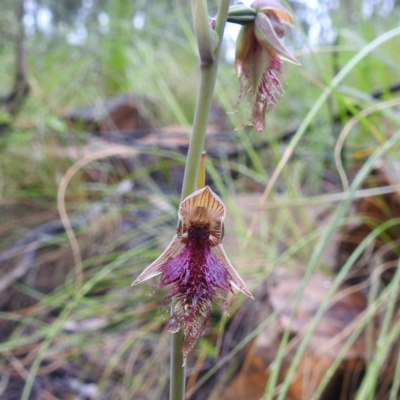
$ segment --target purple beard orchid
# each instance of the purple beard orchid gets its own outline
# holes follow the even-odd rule
[[[293,27],[293,20],[287,10],[278,2],[274,0],[256,0],[250,6],[255,10],[255,15],[251,22],[245,23],[240,30],[236,50],[236,68],[239,80],[239,103],[245,95],[249,98],[253,112],[253,127],[258,132],[262,132],[265,128],[265,114],[267,110],[276,105],[277,100],[283,93],[283,89],[277,77],[276,72],[282,73],[282,61],[286,61],[300,65],[296,59],[282,44],[281,39],[285,33],[283,24]],[[235,22],[232,17],[231,22]]]
[[[183,354],[184,360],[194,346],[199,337],[204,333],[206,324],[211,314],[212,302],[214,297],[220,300],[227,312],[228,304],[221,291],[232,291],[232,285],[248,296],[252,297],[245,284],[229,261],[221,244],[224,233],[223,223],[226,211],[221,199],[207,186],[189,195],[181,204],[179,210],[179,223],[176,234],[167,249],[149,266],[142,273],[133,283],[133,286],[162,273],[161,280],[156,289],[157,290],[171,284],[170,292],[163,302],[173,298],[175,302],[173,311],[167,326],[168,330],[172,333],[182,330],[184,335]]]

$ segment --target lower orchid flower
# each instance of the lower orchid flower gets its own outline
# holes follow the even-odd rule
[[[133,286],[162,273],[161,280],[156,289],[157,290],[171,284],[170,292],[163,302],[174,299],[174,308],[167,327],[172,334],[182,329],[184,336],[184,342],[182,352],[185,359],[194,346],[199,337],[203,334],[212,309],[212,301],[215,297],[221,302],[225,310],[228,311],[228,304],[222,293],[232,291],[233,286],[248,296],[252,297],[244,282],[229,261],[221,243],[224,233],[224,220],[226,211],[221,199],[207,186],[189,195],[181,204],[179,210],[179,223],[176,234],[167,248],[151,265],[147,267],[133,283]]]

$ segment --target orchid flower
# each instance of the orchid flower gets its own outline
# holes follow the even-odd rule
[[[157,290],[171,284],[170,292],[163,302],[174,298],[174,308],[167,327],[172,334],[182,329],[184,336],[184,342],[182,351],[184,360],[193,348],[198,338],[203,334],[211,312],[213,298],[218,298],[227,312],[228,304],[222,293],[232,291],[232,286],[252,298],[244,282],[229,261],[221,243],[224,233],[224,220],[226,211],[221,199],[207,186],[188,196],[181,204],[179,208],[179,223],[176,234],[167,248],[151,265],[147,267],[133,283],[133,286],[162,273],[161,280],[156,289]]]
[[[300,66],[296,59],[286,48],[281,41],[285,33],[284,24],[293,27],[293,20],[290,14],[277,0],[256,0],[248,7],[241,5],[232,6],[227,21],[242,24],[237,41],[235,62],[239,83],[239,103],[245,95],[249,98],[252,109],[253,127],[258,132],[265,130],[265,114],[267,110],[276,105],[278,99],[283,93],[283,89],[277,77],[276,72],[282,73],[282,61],[287,61]]]

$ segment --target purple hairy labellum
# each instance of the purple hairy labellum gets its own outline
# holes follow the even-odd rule
[[[237,42],[235,63],[239,82],[239,103],[244,97],[248,97],[252,108],[254,129],[258,132],[265,130],[265,115],[266,111],[276,105],[278,99],[283,93],[283,89],[275,73],[282,73],[282,61],[287,61],[299,65],[298,61],[285,47],[281,41],[285,33],[284,24],[293,27],[293,21],[288,11],[279,3],[273,0],[256,0],[250,5],[255,11],[255,16],[250,22],[246,22],[241,28]],[[230,21],[240,20],[240,16],[235,15]]]
[[[234,286],[248,296],[252,297],[245,284],[231,264],[226,255],[221,243],[224,233],[223,223],[226,211],[221,199],[207,186],[187,197],[181,204],[179,210],[179,223],[176,234],[167,249],[134,281],[133,286],[159,274],[163,274],[156,290],[171,284],[171,290],[163,302],[174,299],[174,308],[167,327],[172,334],[182,329],[184,336],[183,355],[185,359],[194,346],[199,337],[204,333],[206,325],[211,313],[213,299],[217,298],[227,312],[228,304],[224,297],[222,292],[230,292]]]

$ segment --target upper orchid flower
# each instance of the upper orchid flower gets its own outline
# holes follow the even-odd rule
[[[204,333],[206,324],[211,312],[213,296],[216,296],[223,304],[226,312],[228,305],[221,291],[232,291],[232,285],[248,296],[252,297],[245,284],[227,258],[221,243],[224,232],[223,223],[226,211],[221,199],[208,186],[189,195],[181,204],[179,210],[179,223],[176,234],[167,249],[149,266],[142,273],[133,283],[133,286],[159,274],[163,274],[156,290],[170,284],[172,285],[169,295],[163,301],[173,298],[175,302],[174,309],[167,326],[170,332],[174,333],[182,329],[184,334],[183,355],[185,359],[194,346],[198,338]]]
[[[248,7],[240,5],[232,6],[228,16],[228,21],[238,23],[243,25],[239,33],[236,50],[236,68],[239,80],[239,102],[245,95],[249,97],[253,112],[253,125],[255,130],[259,132],[263,131],[265,127],[265,112],[277,103],[277,98],[284,92],[275,72],[282,72],[281,65],[283,60],[299,65],[295,57],[286,49],[281,40],[285,33],[283,24],[293,27],[293,20],[288,11],[278,2],[274,0],[256,0]]]

